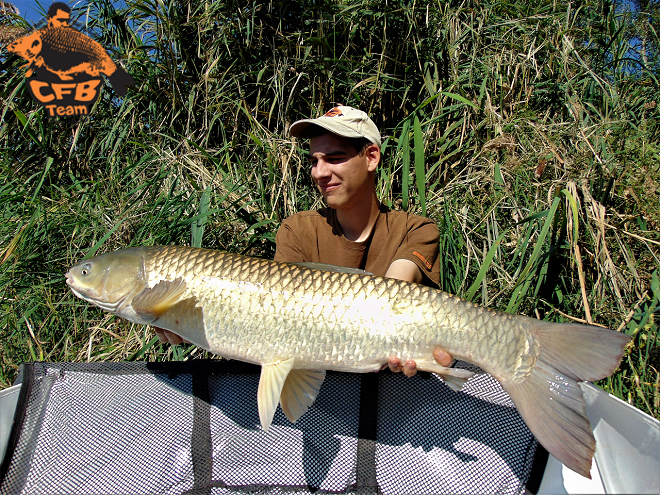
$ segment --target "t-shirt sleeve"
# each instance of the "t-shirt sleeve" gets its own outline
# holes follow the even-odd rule
[[[406,237],[394,256],[391,262],[401,259],[405,259],[414,262],[420,269],[425,278],[425,283],[431,281],[435,286],[439,287],[439,232],[435,223],[427,218],[416,216],[410,216],[408,224],[408,228]]]
[[[276,253],[274,257],[274,261],[289,262],[303,262],[310,261],[305,258],[302,243],[296,234],[291,222],[285,220],[279,229],[276,235]]]

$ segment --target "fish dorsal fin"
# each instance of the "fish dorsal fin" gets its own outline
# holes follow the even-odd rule
[[[460,390],[467,380],[473,376],[474,372],[459,368],[448,368],[440,365],[433,361],[425,360],[416,360],[416,364],[417,370],[430,372],[440,374],[442,378],[449,387],[456,391]]]
[[[294,364],[294,357],[284,360],[278,360],[271,363],[262,364],[257,400],[260,420],[263,430],[267,431],[272,422],[277,406],[280,400],[280,396],[286,380]]]
[[[373,275],[373,273],[363,270],[355,268],[345,267],[334,265],[322,263],[312,262],[297,262],[295,263],[291,263],[296,265],[311,269],[326,271],[349,274],[368,275]]]
[[[294,424],[309,408],[314,402],[317,396],[326,374],[325,370],[311,370],[295,369],[290,371],[281,393],[280,400],[281,406],[284,413],[289,420]]]
[[[181,279],[177,279],[173,281],[162,281],[151,288],[146,288],[132,300],[132,305],[133,309],[138,315],[146,320],[155,320],[159,318],[169,309],[181,301],[186,288],[186,283]]]

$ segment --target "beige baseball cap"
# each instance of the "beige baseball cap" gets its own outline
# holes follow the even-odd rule
[[[313,119],[306,119],[297,121],[291,125],[290,132],[292,136],[300,138],[306,138],[310,137],[311,131],[315,126],[319,126],[335,134],[346,137],[353,138],[358,138],[363,137],[380,147],[381,145],[381,136],[379,131],[374,123],[365,112],[348,106],[337,106],[332,109],[319,118]]]

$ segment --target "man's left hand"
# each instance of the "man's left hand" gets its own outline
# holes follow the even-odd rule
[[[416,362],[413,360],[407,360],[402,366],[401,360],[397,357],[391,357],[388,361],[389,369],[393,372],[398,372],[403,371],[404,375],[411,377],[417,373]],[[445,367],[449,367],[454,359],[447,353],[440,349],[435,349],[433,355],[436,362],[440,365]]]

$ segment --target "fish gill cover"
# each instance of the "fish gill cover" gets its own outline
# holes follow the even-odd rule
[[[28,88],[34,100],[46,108],[49,117],[60,116],[86,115],[100,94],[101,74],[106,75],[118,96],[124,96],[127,91],[126,87],[135,84],[133,78],[120,66],[114,63],[104,48],[97,42],[70,25],[70,9],[65,3],[57,2],[52,4],[47,13],[47,26],[17,40],[9,45],[8,51],[18,55],[27,61]]]

